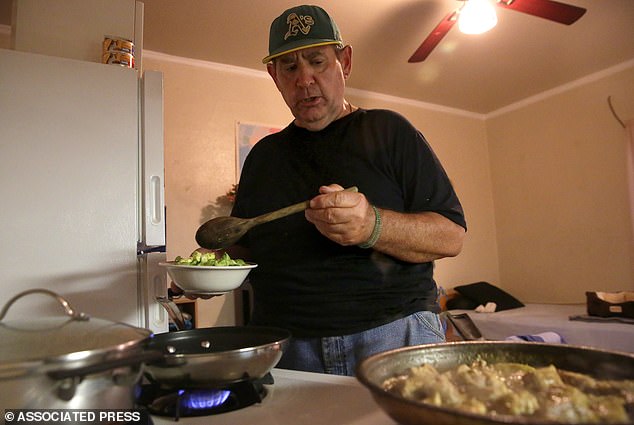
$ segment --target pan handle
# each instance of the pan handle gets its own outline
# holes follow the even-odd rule
[[[447,311],[442,313],[443,316],[447,317],[447,318],[454,328],[460,335],[464,340],[469,341],[485,341],[479,329],[467,313],[453,314]]]
[[[86,366],[69,369],[65,369],[55,370],[47,372],[48,376],[53,379],[58,380],[77,377],[81,377],[102,372],[121,367],[129,366],[141,363],[150,363],[164,358],[163,354],[157,351],[145,351],[133,354],[109,360],[106,360],[97,364],[91,364]]]
[[[155,299],[167,310],[169,316],[175,324],[177,328],[177,330],[181,330],[185,329],[185,320],[182,313],[176,304],[170,299],[164,296],[160,296]]]

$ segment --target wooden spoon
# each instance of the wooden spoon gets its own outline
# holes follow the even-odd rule
[[[196,233],[195,239],[199,246],[209,249],[218,249],[227,248],[233,245],[249,230],[253,227],[268,222],[299,212],[303,211],[309,207],[310,199],[287,207],[251,218],[242,218],[227,216],[213,218],[200,226]],[[350,192],[357,192],[358,188],[354,186],[344,190]]]

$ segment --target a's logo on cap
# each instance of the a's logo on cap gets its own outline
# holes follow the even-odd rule
[[[300,32],[305,35],[306,35],[310,32],[311,28],[315,23],[311,15],[302,15],[298,16],[296,13],[292,13],[287,16],[287,24],[290,26],[284,37],[284,40],[291,36],[296,36]]]

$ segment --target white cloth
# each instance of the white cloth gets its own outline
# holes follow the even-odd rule
[[[506,340],[513,341],[522,341],[539,342],[550,343],[565,344],[566,342],[563,337],[559,334],[555,332],[544,332],[539,334],[531,335],[518,335],[507,337]]]
[[[495,312],[497,308],[497,304],[493,302],[489,302],[484,305],[480,305],[474,310],[479,313],[491,313]]]

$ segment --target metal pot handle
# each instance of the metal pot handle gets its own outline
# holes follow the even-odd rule
[[[455,330],[459,333],[463,340],[468,341],[485,341],[485,339],[477,326],[469,316],[467,313],[453,314],[447,311],[440,314],[447,318]]]
[[[167,310],[168,314],[176,326],[178,330],[185,330],[185,320],[182,313],[174,301],[166,297],[161,296],[156,298],[157,302],[158,302]]]
[[[0,322],[4,318],[12,304],[20,298],[30,294],[39,293],[49,295],[57,300],[63,307],[66,315],[67,315],[73,320],[85,321],[90,319],[89,315],[75,310],[65,298],[54,292],[46,289],[38,288],[21,292],[9,300],[4,306],[0,312]]]
[[[65,370],[63,369],[50,371],[46,374],[51,378],[57,380],[66,379],[76,377],[82,377],[107,371],[120,367],[125,367],[143,363],[151,363],[164,359],[163,353],[156,351],[143,351],[138,353],[135,353],[118,358],[104,360],[100,363]]]

